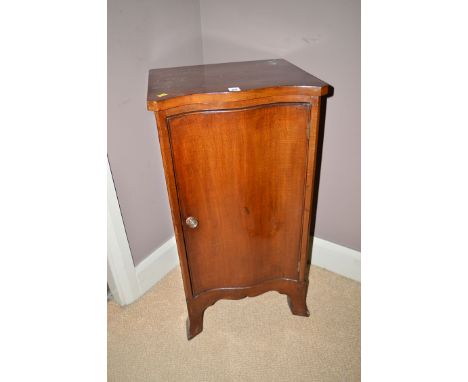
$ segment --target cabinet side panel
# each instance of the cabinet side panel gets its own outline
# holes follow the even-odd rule
[[[310,116],[310,103],[281,103],[240,109],[196,112],[174,117],[168,119],[168,129],[179,204],[191,281],[194,295],[211,289],[247,287],[275,279],[299,279],[299,264],[303,231],[303,222],[308,152],[307,130]],[[190,228],[183,223],[190,215],[198,220],[197,228]]]
[[[306,180],[304,204],[303,227],[303,231],[301,241],[301,256],[299,272],[299,281],[308,281],[308,273],[310,264],[309,257],[311,254],[311,250],[310,246],[311,242],[310,233],[310,227],[312,216],[316,212],[311,210],[313,206],[314,188],[316,179],[317,153],[318,138],[320,115],[320,97],[312,97],[312,105],[310,113],[309,140]]]
[[[169,139],[166,115],[164,111],[160,112],[155,112],[158,134],[163,162],[165,176],[167,189],[171,210],[172,219],[175,235],[183,281],[185,294],[187,299],[192,298],[192,289],[184,242],[184,238],[181,226],[179,205],[174,174],[171,150]]]

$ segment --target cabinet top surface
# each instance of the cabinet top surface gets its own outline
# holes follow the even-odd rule
[[[149,110],[158,110],[155,104],[179,97],[218,93],[225,94],[254,91],[261,89],[284,88],[295,88],[306,92],[311,95],[325,95],[328,91],[328,84],[315,77],[287,61],[282,59],[265,60],[214,64],[156,69],[149,70],[147,102]]]

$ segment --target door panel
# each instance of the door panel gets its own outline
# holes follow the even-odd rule
[[[308,140],[306,134],[310,114],[309,103],[283,103],[235,110],[195,112],[169,118],[168,125],[172,149],[173,162],[187,257],[194,296],[209,289],[251,286],[269,280],[279,278],[297,279],[303,213]],[[189,215],[198,219],[198,226],[193,229],[184,224]]]

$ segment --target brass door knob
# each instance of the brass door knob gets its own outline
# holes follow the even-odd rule
[[[194,229],[198,226],[198,220],[194,217],[188,217],[186,220],[186,224],[189,228]]]

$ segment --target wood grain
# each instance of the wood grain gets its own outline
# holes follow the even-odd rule
[[[231,63],[201,65],[185,67],[154,69],[149,72],[147,103],[148,110],[157,111],[184,105],[188,105],[201,102],[211,102],[216,100],[231,101],[264,97],[268,95],[273,91],[278,95],[289,95],[300,94],[313,96],[324,95],[328,92],[328,84],[313,76],[287,61],[282,59],[263,60]],[[242,91],[228,91],[234,87],[238,87]]]
[[[236,299],[260,294],[272,290],[287,294],[291,312],[296,315],[309,316],[306,304],[308,253],[310,242],[311,203],[314,198],[318,131],[320,116],[320,96],[329,90],[326,84],[283,60],[274,65],[269,61],[222,64],[205,69],[178,68],[157,70],[150,73],[149,95],[161,90],[154,84],[172,84],[172,96],[165,100],[148,99],[148,108],[155,111],[160,144],[188,310],[188,339],[202,332],[204,310],[220,299]],[[232,78],[239,78],[244,87],[242,91],[230,93],[216,93],[216,89]],[[183,73],[189,77],[193,76],[191,81],[164,82],[163,74]],[[184,224],[188,216],[195,216],[200,224],[193,229]],[[262,74],[260,70],[265,65],[277,68]],[[200,73],[206,74],[201,84]]]
[[[297,279],[300,250],[308,141],[306,132],[309,116],[309,104],[285,104],[213,112],[199,112],[168,119],[173,162],[182,223],[190,216],[196,217],[200,225],[193,230],[184,224],[183,229],[194,295],[219,287],[242,287],[277,278]]]

